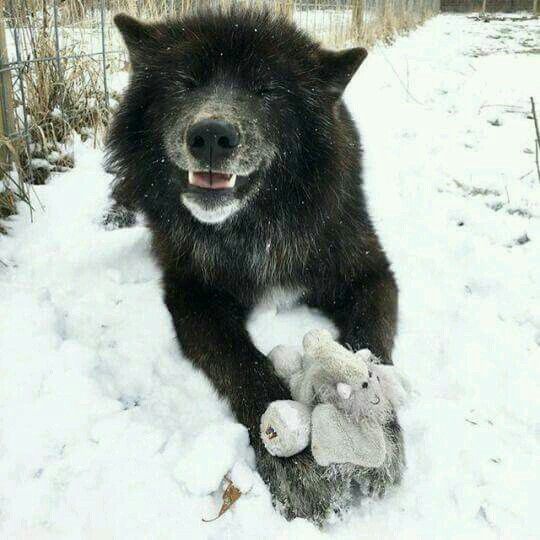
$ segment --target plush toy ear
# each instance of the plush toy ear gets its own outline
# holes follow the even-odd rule
[[[328,85],[330,93],[334,94],[336,97],[340,97],[356,71],[363,62],[367,56],[367,50],[360,47],[339,51],[335,51],[324,49],[320,50],[321,75],[321,79]]]
[[[144,56],[150,53],[155,46],[160,33],[160,29],[159,25],[142,22],[135,18],[121,12],[114,17],[114,22],[121,34],[129,52],[130,61],[133,67],[140,63]]]

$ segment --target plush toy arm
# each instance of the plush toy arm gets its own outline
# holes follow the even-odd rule
[[[269,353],[268,357],[272,363],[275,371],[278,376],[288,384],[289,384],[291,377],[296,373],[300,372],[302,368],[302,355],[293,347],[278,345]]]
[[[272,350],[268,356],[272,363],[276,373],[287,385],[291,392],[292,399],[303,403],[306,405],[310,405],[313,399],[313,392],[310,375],[308,373],[310,369],[303,369],[306,367],[303,363],[304,359],[296,348],[280,345]]]

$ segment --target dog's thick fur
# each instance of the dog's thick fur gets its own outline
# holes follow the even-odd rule
[[[252,307],[277,288],[297,294],[300,301],[319,309],[335,322],[342,342],[354,348],[368,348],[385,362],[390,364],[397,319],[397,286],[369,217],[362,188],[360,138],[341,98],[342,92],[367,53],[361,48],[338,52],[323,49],[286,20],[264,12],[232,11],[207,13],[148,25],[121,14],[115,19],[129,49],[133,72],[125,97],[113,121],[108,142],[109,166],[118,176],[112,192],[118,206],[144,212],[153,235],[154,252],[162,268],[165,297],[184,354],[207,375],[221,395],[227,398],[236,417],[249,428],[259,471],[288,515],[323,520],[329,510],[349,499],[351,475],[373,493],[398,480],[404,463],[400,429],[395,416],[386,427],[387,441],[393,450],[385,468],[377,470],[326,470],[316,465],[308,452],[285,460],[268,455],[259,438],[259,421],[269,402],[290,397],[265,356],[253,345],[245,326]],[[235,210],[208,221],[186,202],[190,195],[186,169],[194,166],[184,140],[187,127],[204,115],[234,122],[244,142],[228,164],[245,176],[236,190],[218,195],[226,201],[210,201],[204,193],[194,193],[195,204],[211,213],[231,203]]]

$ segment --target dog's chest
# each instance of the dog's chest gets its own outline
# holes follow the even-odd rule
[[[308,251],[294,244],[294,239],[287,241],[277,241],[270,238],[247,234],[240,236],[230,236],[207,238],[193,244],[192,256],[195,267],[211,281],[218,279],[233,280],[241,285],[256,284],[257,288],[264,291],[266,296],[271,297],[284,296],[277,291],[296,289],[298,278],[302,273]],[[288,291],[285,296],[290,296]]]
[[[291,307],[299,301],[305,293],[305,289],[301,287],[289,287],[275,286],[264,289],[259,296],[256,303],[258,307],[265,309],[271,308],[276,308],[278,311],[282,309],[287,309]]]

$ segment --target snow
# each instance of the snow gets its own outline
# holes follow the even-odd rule
[[[540,104],[539,21],[480,23],[462,16],[439,16],[408,36],[374,50],[347,91],[347,101],[362,127],[366,149],[366,185],[371,210],[399,281],[401,323],[394,361],[408,377],[413,392],[401,415],[407,447],[408,468],[402,485],[380,501],[366,501],[321,531],[302,519],[289,523],[273,510],[267,489],[253,469],[253,456],[244,431],[204,378],[179,353],[160,289],[159,273],[150,256],[148,231],[142,226],[108,231],[99,224],[107,206],[108,177],[101,168],[102,151],[80,143],[75,147],[76,168],[35,189],[33,220],[25,208],[7,223],[11,234],[0,238],[0,506],[1,538],[273,538],[538,538],[537,495],[540,447],[540,278],[540,185],[534,167],[534,135],[528,99],[533,95]],[[286,313],[267,306],[254,315],[249,330],[264,353],[279,343],[299,346],[303,333],[324,323],[321,316],[302,307]],[[210,524],[200,520],[216,516],[221,504],[220,481],[229,470],[244,494],[229,512]]]
[[[45,159],[36,158],[34,158],[30,160],[30,165],[32,169],[45,169],[50,170],[54,167],[49,163],[49,161]]]

